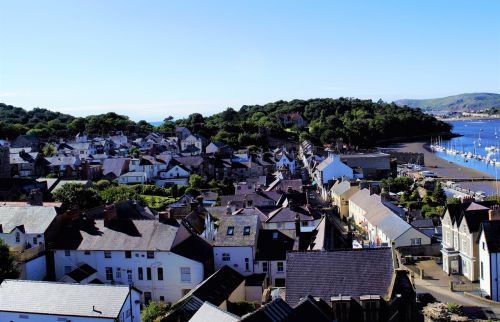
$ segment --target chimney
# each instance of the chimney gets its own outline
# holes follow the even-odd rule
[[[114,204],[111,205],[107,206],[106,206],[104,210],[104,225],[105,227],[109,227],[113,220],[115,220],[117,217],[117,213],[116,208]]]
[[[491,207],[491,208],[488,212],[489,221],[498,220],[500,220],[500,207],[499,205],[495,205]]]
[[[40,189],[32,189],[30,192],[28,199],[28,204],[32,206],[43,206],[43,194]]]
[[[165,211],[159,212],[159,221],[162,222],[169,221],[171,218],[170,209],[166,209]]]
[[[247,198],[248,196],[246,193],[243,198],[243,208],[247,208],[248,206],[248,202]]]
[[[301,223],[299,214],[296,214],[295,219],[295,229],[296,237],[299,238],[300,238],[300,237],[301,231],[300,233]]]

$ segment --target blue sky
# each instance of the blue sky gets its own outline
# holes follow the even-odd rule
[[[160,120],[169,115],[180,117],[197,111],[207,115],[231,106],[237,108],[244,104],[262,104],[281,99],[325,97],[353,97],[392,100],[402,98],[429,98],[477,91],[500,92],[500,1],[264,1],[151,1],[103,0],[67,1],[46,1],[0,0],[0,101],[29,109],[37,106],[77,115],[85,115],[113,111],[128,115],[133,119]]]

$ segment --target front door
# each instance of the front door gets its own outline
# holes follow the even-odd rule
[[[152,298],[151,296],[151,292],[144,292],[144,301],[145,305],[148,305]]]
[[[453,274],[458,274],[460,273],[460,269],[459,260],[458,258],[456,259],[451,260],[450,265],[450,273]]]

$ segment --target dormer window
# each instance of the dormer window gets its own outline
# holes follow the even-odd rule
[[[233,236],[234,234],[234,226],[229,226],[227,229],[227,235],[229,236]]]
[[[20,243],[20,234],[21,233],[17,232],[15,234],[15,239],[16,243]]]
[[[250,235],[250,226],[244,226],[243,235]]]

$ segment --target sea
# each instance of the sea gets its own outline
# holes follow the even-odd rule
[[[452,154],[445,152],[435,152],[437,156],[447,160],[488,174],[495,177],[500,176],[500,163],[497,165],[481,160],[474,158],[467,158],[460,155],[463,153],[470,153],[474,155],[479,155],[484,159],[488,154],[490,160],[500,161],[500,119],[492,119],[490,120],[462,120],[449,122],[453,127],[452,132],[462,135],[448,140],[442,140],[441,145],[448,149],[458,150],[461,154]]]

